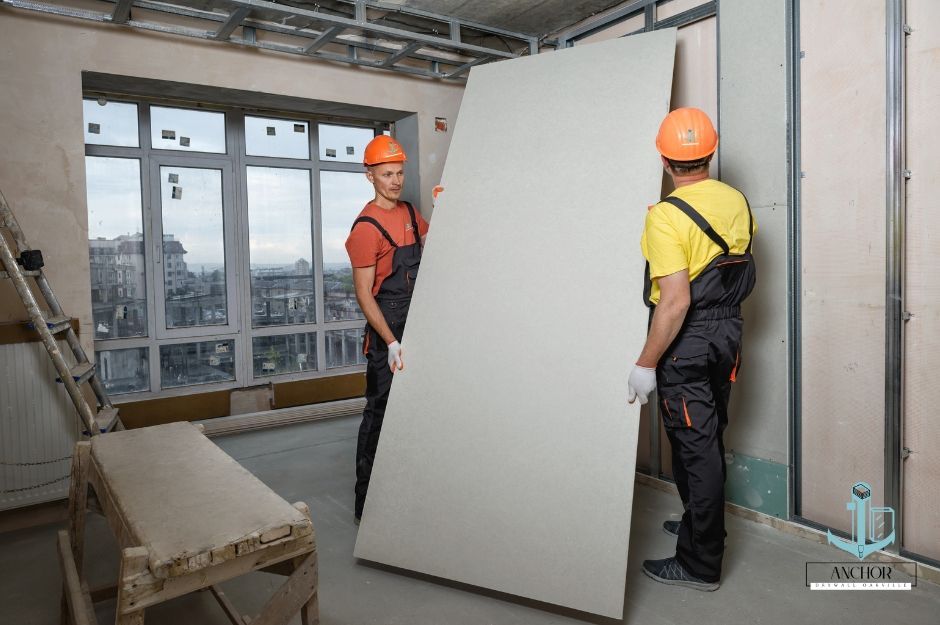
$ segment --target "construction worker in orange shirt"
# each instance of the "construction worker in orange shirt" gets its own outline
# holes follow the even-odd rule
[[[394,372],[404,368],[401,340],[420,264],[428,223],[411,204],[400,199],[405,177],[404,170],[406,155],[400,144],[389,136],[379,135],[367,145],[364,155],[367,178],[374,188],[375,196],[363,209],[353,224],[345,245],[353,268],[353,280],[358,303],[367,320],[363,349],[367,356],[366,403],[359,432],[356,461],[355,520],[357,525],[361,517]]]

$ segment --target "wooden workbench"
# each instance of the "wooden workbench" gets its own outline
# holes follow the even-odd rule
[[[314,532],[306,504],[289,504],[206,438],[198,427],[186,422],[105,434],[76,445],[71,477],[69,530],[59,532],[59,551],[63,572],[63,623],[95,625],[93,602],[115,596],[117,625],[143,625],[145,608],[200,589],[211,589],[233,624],[242,625],[247,622],[215,584],[253,571],[264,570],[288,576],[283,586],[272,596],[252,625],[285,624],[300,610],[302,625],[318,624],[317,559]],[[118,581],[114,587],[90,591],[82,575],[85,518],[89,485],[93,491],[122,551]]]

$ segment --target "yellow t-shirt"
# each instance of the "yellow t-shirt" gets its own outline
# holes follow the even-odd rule
[[[650,266],[650,275],[652,279],[651,303],[659,303],[660,293],[658,279],[688,268],[690,282],[696,278],[713,259],[722,253],[721,248],[704,233],[693,221],[676,207],[661,201],[648,211],[641,241],[641,249]],[[748,210],[745,198],[738,190],[717,180],[709,179],[674,190],[670,195],[682,199],[698,211],[728,245],[732,254],[744,253],[750,239]],[[756,220],[752,226],[755,234],[757,227]]]

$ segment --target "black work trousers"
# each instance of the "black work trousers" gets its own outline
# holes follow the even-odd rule
[[[355,516],[360,519],[363,511],[374,461],[394,373],[390,369],[388,362],[388,348],[385,342],[368,324],[365,330],[365,351],[367,358],[366,385],[366,405],[359,431],[356,459]],[[401,342],[410,301],[405,300],[388,302],[378,301],[384,316],[396,339]]]
[[[728,422],[728,404],[732,382],[740,362],[741,318],[688,322],[657,366],[657,381],[661,414],[672,449],[672,470],[684,508],[677,541],[676,558],[688,572],[707,582],[719,582],[726,534],[724,522],[724,484],[726,473],[723,434]]]

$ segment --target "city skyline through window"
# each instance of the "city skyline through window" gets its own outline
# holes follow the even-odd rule
[[[87,98],[83,100],[90,267],[96,362],[103,383],[112,395],[133,394],[145,397],[247,386],[272,379],[300,379],[362,370],[362,315],[356,301],[345,243],[355,217],[374,195],[361,163],[364,147],[383,127],[369,124],[319,123],[315,117],[282,118],[218,107],[214,110]]]

